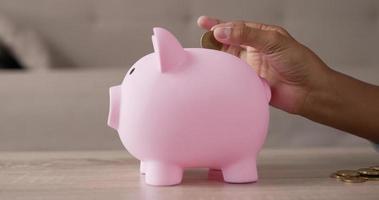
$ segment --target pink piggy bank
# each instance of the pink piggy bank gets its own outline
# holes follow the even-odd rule
[[[132,155],[140,160],[140,172],[145,175],[145,182],[150,185],[175,185],[181,182],[184,168],[202,168],[221,169],[225,182],[236,183],[254,182],[258,180],[256,161],[257,156],[264,142],[267,133],[269,118],[269,103],[271,95],[269,87],[247,63],[232,55],[220,51],[198,48],[183,48],[173,35],[163,28],[154,28],[154,34],[152,38],[154,53],[144,56],[133,65],[127,74],[121,85],[110,87],[110,111],[107,125],[117,130],[124,146]]]

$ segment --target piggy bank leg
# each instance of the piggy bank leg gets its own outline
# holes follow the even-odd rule
[[[146,163],[143,161],[141,161],[140,164],[140,174],[143,174],[143,176],[146,172]]]
[[[181,167],[171,164],[163,162],[148,162],[143,164],[146,165],[145,178],[147,184],[151,185],[162,186],[175,185],[180,183],[182,179],[183,174],[183,170]]]
[[[256,163],[256,159],[255,157],[253,158],[247,158],[240,160],[236,163],[232,163],[222,168],[223,177],[225,182],[234,183],[243,183],[256,182],[258,178],[257,171]]]

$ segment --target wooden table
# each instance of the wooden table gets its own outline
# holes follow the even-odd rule
[[[317,199],[333,199],[352,200],[379,199],[379,181],[351,184],[344,183],[328,177],[335,170],[347,168],[352,169],[374,165],[379,165],[379,153],[370,148],[358,149],[310,149],[276,150],[264,149],[261,154],[258,165],[260,180],[255,184],[228,184],[221,181],[222,177],[219,172],[208,173],[206,169],[196,169],[186,170],[182,185],[170,187],[154,187],[145,185],[143,176],[139,175],[138,162],[129,156],[126,151],[88,152],[7,152],[0,153],[0,200],[19,200],[23,199],[34,200],[47,199],[51,200],[56,199],[63,200],[74,199],[78,200],[89,199],[102,199],[111,200],[126,199],[137,200],[141,199],[168,200],[172,199],[211,200],[239,200],[278,199],[285,200],[304,199],[308,200]]]

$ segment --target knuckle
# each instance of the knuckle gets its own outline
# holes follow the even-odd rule
[[[282,37],[282,36],[279,32],[275,31],[271,31],[267,33],[267,38],[271,41],[276,42],[281,41]]]
[[[273,30],[280,31],[284,30],[284,28],[280,27],[282,26],[274,25],[270,25]]]
[[[269,31],[266,36],[266,44],[263,50],[264,51],[269,54],[271,54],[275,52],[279,51],[284,48],[285,48],[285,37],[280,33],[276,31]]]
[[[237,30],[236,37],[237,41],[235,42],[241,43],[245,42],[249,40],[250,32],[249,26],[248,28],[244,23],[242,23],[238,25]]]
[[[289,36],[290,35],[286,29],[280,26],[272,26],[274,30],[278,32],[283,35]]]
[[[249,40],[250,30],[246,25],[244,25],[241,30],[241,37],[242,41],[246,41],[245,42]]]

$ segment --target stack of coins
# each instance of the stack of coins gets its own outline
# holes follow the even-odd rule
[[[223,44],[216,40],[214,36],[213,31],[208,31],[203,34],[201,38],[201,47],[204,48],[217,50],[221,50],[223,45]]]
[[[379,181],[379,166],[374,166],[366,168],[361,168],[357,170],[340,170],[330,175],[330,177],[348,183],[362,183],[368,181]]]

